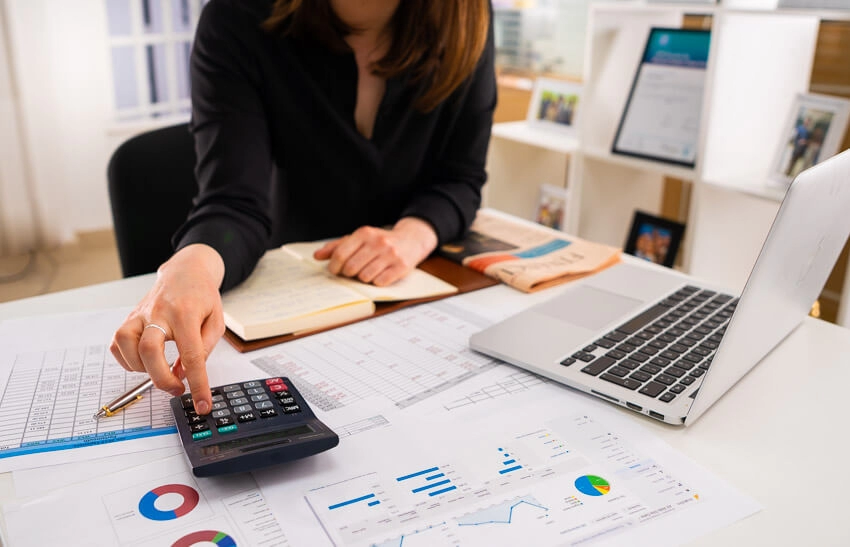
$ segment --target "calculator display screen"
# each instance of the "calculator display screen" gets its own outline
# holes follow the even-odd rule
[[[241,449],[245,451],[257,450],[283,443],[289,442],[291,437],[313,432],[313,429],[307,424],[279,431],[261,434],[245,438],[237,439],[208,446],[201,447],[199,450],[202,456],[212,456],[224,453],[229,451]]]

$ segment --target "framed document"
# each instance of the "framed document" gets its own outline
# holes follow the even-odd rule
[[[711,34],[709,30],[674,29],[653,27],[650,31],[612,146],[612,153],[621,154],[691,167],[695,164]]]

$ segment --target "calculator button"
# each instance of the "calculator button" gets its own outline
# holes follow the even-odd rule
[[[290,396],[291,397],[280,398],[279,401],[281,405],[291,405],[296,404],[294,398]]]
[[[282,378],[270,378],[265,381],[266,385],[270,386],[273,385],[279,384],[283,384],[283,382]]]
[[[187,422],[191,425],[205,422],[205,417],[196,415],[195,416],[187,417]]]
[[[228,385],[223,387],[222,389],[224,393],[228,393],[234,391],[240,390],[242,386],[235,384],[231,385]]]
[[[220,402],[224,401],[224,399],[223,395],[219,394],[212,396],[212,402]]]
[[[216,410],[212,412],[212,417],[215,418],[220,418],[231,415],[230,414],[230,410],[225,408],[226,409]]]
[[[227,409],[228,407],[227,403],[225,402],[217,402],[213,403],[212,408],[214,410],[218,410]]]
[[[219,428],[230,425],[234,424],[234,419],[230,417],[221,417],[216,420],[216,426]]]
[[[255,413],[251,412],[246,412],[246,413],[239,415],[237,418],[240,423],[242,423],[255,420],[257,418],[256,417]]]
[[[225,434],[230,433],[237,431],[237,425],[235,424],[230,424],[232,425],[227,425],[223,427],[219,427],[217,431],[221,434]]]
[[[269,409],[264,409],[259,412],[261,418],[267,418],[277,416],[277,411],[273,408],[267,408]]]
[[[199,432],[197,432],[192,434],[192,436],[193,440],[198,441],[212,436],[212,432],[208,430],[205,431]]]
[[[284,385],[286,384],[278,383],[280,384],[275,384],[269,385],[269,390],[272,392],[277,392],[288,391],[288,386]]]
[[[234,406],[244,405],[248,404],[248,399],[244,397],[239,398],[231,399],[230,404]]]
[[[210,392],[213,397],[218,396],[216,395],[221,395],[221,390],[217,388],[213,388]]]
[[[270,401],[263,401],[255,404],[255,408],[259,410],[263,409],[272,408],[274,404]]]
[[[191,410],[185,410],[184,413],[187,418],[198,415],[197,412],[196,413],[193,409]]]
[[[256,395],[252,395],[251,397],[251,401],[256,402],[269,400],[269,399],[268,395],[263,393],[263,394]]]
[[[260,387],[261,388],[252,388],[246,389],[246,393],[249,395],[254,395],[266,393],[264,389]]]
[[[240,390],[236,390],[236,391],[227,392],[226,397],[229,399],[239,398],[245,396],[245,392]]]
[[[280,399],[291,396],[291,393],[288,391],[280,391],[272,394],[278,399]]]
[[[194,408],[193,405],[193,400],[191,396],[192,395],[185,395],[181,397],[181,401],[183,409],[185,410]]]
[[[247,389],[248,388],[256,388],[260,386],[261,385],[259,382],[255,381],[252,381],[241,384],[243,385],[241,386]]]
[[[249,405],[245,404],[245,405],[236,406],[232,409],[235,413],[239,414],[251,411],[252,409],[253,408]]]
[[[289,414],[301,412],[301,409],[299,405],[295,404],[293,405],[287,405],[283,407],[283,410],[285,414]]]
[[[205,431],[209,429],[209,425],[205,422],[203,423],[194,424],[190,425],[190,431],[194,433],[199,432]]]

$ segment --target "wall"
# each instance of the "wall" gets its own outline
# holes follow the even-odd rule
[[[12,59],[16,70],[15,79],[20,99],[22,116],[22,139],[31,159],[31,180],[48,245],[71,241],[77,232],[111,227],[105,171],[109,156],[116,143],[108,134],[111,118],[112,103],[104,0],[5,0]]]

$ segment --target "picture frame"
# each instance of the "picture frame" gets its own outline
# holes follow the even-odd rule
[[[535,214],[535,221],[539,224],[558,230],[563,230],[565,225],[569,193],[568,189],[549,184],[541,184],[540,189],[538,203]]]
[[[635,211],[629,234],[624,248],[624,252],[651,262],[668,267],[673,267],[684,235],[685,224],[653,215],[642,211]]]
[[[551,128],[565,133],[572,134],[577,132],[582,86],[578,83],[548,78],[540,77],[535,80],[527,115],[527,122],[539,127]]]
[[[771,169],[769,180],[774,185],[787,186],[802,171],[836,154],[839,150],[850,120],[850,100],[826,95],[798,93],[795,98],[783,131]]]

